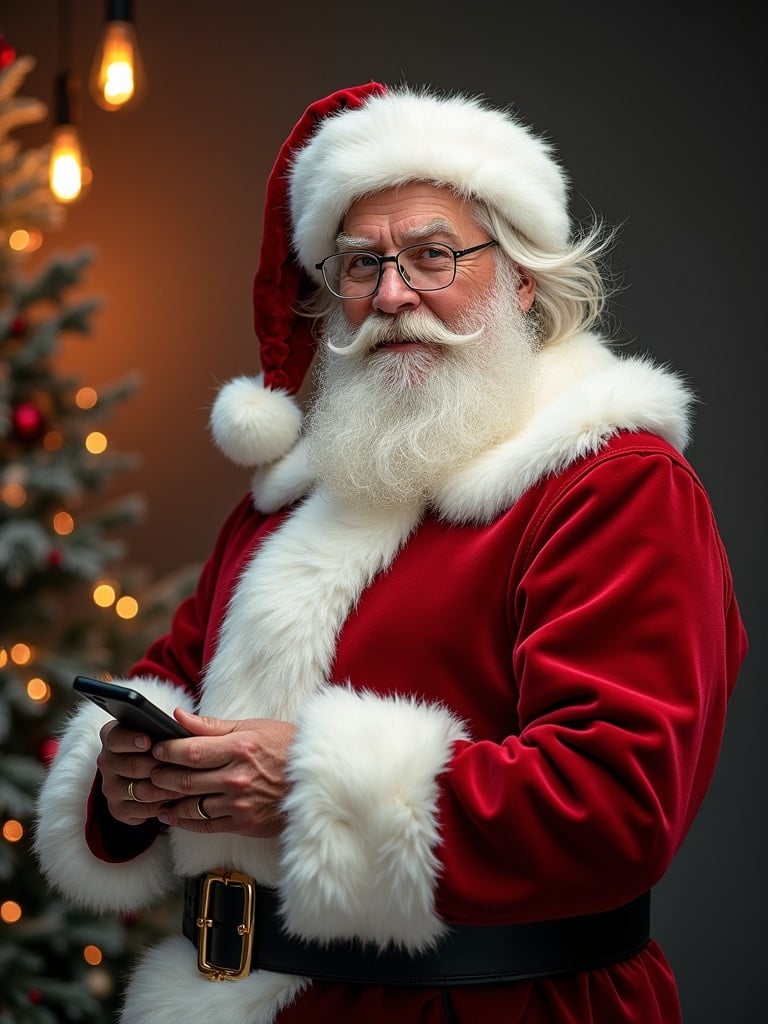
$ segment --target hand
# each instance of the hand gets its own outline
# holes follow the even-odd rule
[[[184,794],[174,805],[165,807],[157,816],[166,824],[196,832],[225,832],[257,837],[268,837],[278,835],[284,824],[282,802],[288,791],[286,768],[289,748],[296,728],[288,722],[262,719],[231,721],[193,715],[177,708],[175,715],[196,737],[191,739],[166,740],[154,746],[153,753],[160,765],[152,770],[151,781],[156,790],[166,790],[169,802]],[[197,801],[204,797],[203,808],[209,819],[201,819]]]
[[[173,796],[165,789],[154,787],[150,777],[158,762],[152,754],[150,738],[145,734],[124,728],[113,720],[104,725],[100,731],[102,748],[96,762],[102,776],[102,790],[113,818],[130,825],[139,825],[148,819],[156,817],[160,810]]]

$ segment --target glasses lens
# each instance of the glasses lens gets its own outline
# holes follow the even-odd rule
[[[453,282],[455,274],[455,260],[453,252],[450,248],[438,244],[427,242],[404,249],[399,255],[399,264],[404,277],[412,289],[425,291],[445,288]]]
[[[323,270],[328,287],[337,295],[344,298],[363,297],[375,291],[379,275],[379,260],[377,256],[368,252],[355,251],[333,255],[324,261]]]

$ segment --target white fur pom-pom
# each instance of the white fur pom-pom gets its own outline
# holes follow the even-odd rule
[[[272,390],[264,386],[262,377],[243,377],[230,380],[218,393],[211,412],[210,425],[215,443],[227,457],[239,465],[250,466],[266,465],[286,455],[296,444],[301,430],[302,412],[289,392],[281,389]]]

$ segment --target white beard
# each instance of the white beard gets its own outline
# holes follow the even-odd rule
[[[314,398],[305,423],[308,461],[320,485],[332,498],[358,507],[425,506],[439,483],[474,457],[512,435],[525,419],[534,385],[535,328],[519,310],[512,281],[506,280],[496,296],[480,299],[457,327],[465,333],[452,332],[431,314],[416,310],[396,317],[373,315],[358,329],[352,331],[340,309],[328,317],[321,360],[316,374]],[[427,343],[418,349],[373,351],[376,343],[394,338],[418,340]]]

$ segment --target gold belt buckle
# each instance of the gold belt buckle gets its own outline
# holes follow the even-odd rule
[[[197,961],[198,971],[210,980],[239,980],[247,976],[250,972],[254,933],[255,888],[254,880],[250,876],[236,872],[213,872],[206,873],[202,888],[200,914],[196,922],[198,933],[198,954]],[[237,927],[237,932],[241,939],[240,962],[237,968],[222,967],[208,961],[208,945],[209,933],[214,923],[210,915],[211,890],[214,884],[238,886],[243,889],[243,920]]]

